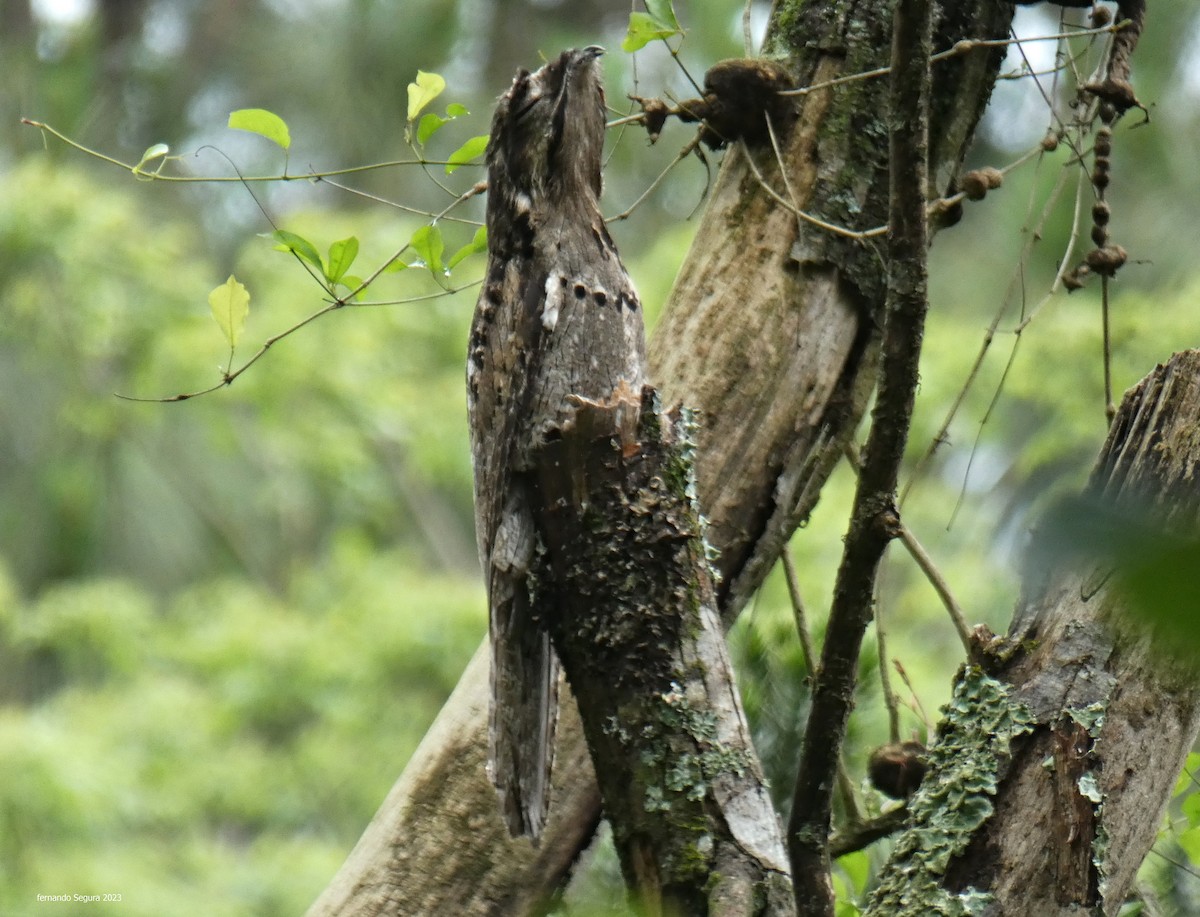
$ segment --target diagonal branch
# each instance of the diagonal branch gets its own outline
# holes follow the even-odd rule
[[[843,557],[838,575],[796,783],[788,839],[799,913],[833,917],[835,903],[830,875],[828,839],[831,825],[832,791],[853,698],[862,638],[871,619],[876,576],[885,548],[900,531],[895,498],[898,474],[911,422],[927,306],[927,190],[932,0],[899,0],[894,17],[890,145],[891,169],[888,250],[888,295],[877,398],[859,476]]]

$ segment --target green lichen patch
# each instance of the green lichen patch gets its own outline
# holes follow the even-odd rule
[[[873,895],[867,913],[892,917],[939,915],[951,917],[981,913],[991,899],[988,894],[971,889],[955,894],[945,889],[940,881],[953,857],[964,852],[976,830],[993,814],[993,798],[1013,739],[1032,730],[1035,721],[1029,709],[1011,697],[1011,686],[990,677],[977,666],[967,669],[956,686],[953,697],[943,710],[944,718],[937,740],[929,752],[929,772],[910,802],[911,826],[898,840],[883,881]]]
[[[712,710],[698,708],[691,704],[680,686],[674,682],[670,690],[661,695],[663,706],[659,718],[662,727],[659,740],[653,741],[644,729],[641,739],[641,762],[643,766],[660,770],[664,775],[662,781],[648,780],[647,812],[670,808],[668,794],[678,795],[692,802],[700,802],[705,798],[712,781],[723,774],[743,776],[753,764],[748,750],[732,747],[719,741],[717,735],[717,716]],[[689,749],[671,748],[667,737],[686,735],[693,747]]]

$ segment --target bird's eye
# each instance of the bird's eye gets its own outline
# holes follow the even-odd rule
[[[539,97],[535,96],[528,99],[523,106],[518,109],[514,114],[514,117],[519,120],[529,113],[539,100]]]

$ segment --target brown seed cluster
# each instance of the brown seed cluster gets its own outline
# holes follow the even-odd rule
[[[998,169],[989,166],[967,172],[961,177],[960,188],[968,199],[975,201],[983,199],[989,190],[995,190],[1003,185],[1003,173]]]
[[[894,799],[907,799],[918,788],[927,770],[926,749],[922,743],[913,741],[898,742],[878,747],[871,755],[868,762],[868,775],[872,785],[881,792]]]
[[[795,89],[795,84],[787,68],[778,63],[763,59],[731,59],[718,62],[706,72],[703,98],[682,101],[673,107],[658,99],[630,96],[643,108],[643,121],[652,142],[657,140],[668,117],[673,116],[684,122],[702,122],[700,140],[712,149],[719,149],[741,138],[751,145],[769,143],[768,120],[778,136],[782,136],[795,118],[795,106],[792,98],[780,95],[781,91]]]
[[[1136,104],[1132,90],[1126,81],[1109,79],[1103,84],[1090,84],[1083,89],[1100,99],[1099,114],[1102,125],[1097,131],[1093,149],[1093,166],[1091,181],[1097,197],[1092,209],[1091,238],[1095,248],[1088,252],[1082,263],[1063,277],[1064,286],[1070,291],[1081,288],[1090,274],[1113,278],[1127,260],[1127,252],[1122,246],[1110,243],[1109,229],[1111,208],[1105,199],[1111,176],[1111,159],[1113,140],[1112,124],[1129,108]]]

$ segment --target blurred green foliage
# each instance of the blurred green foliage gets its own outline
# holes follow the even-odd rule
[[[119,914],[298,914],[334,873],[434,716],[486,628],[472,530],[462,363],[474,291],[405,305],[341,309],[282,342],[229,389],[178,404],[134,403],[111,396],[158,397],[204,388],[220,379],[230,346],[211,316],[207,294],[232,273],[252,292],[238,358],[322,306],[321,286],[265,234],[273,229],[242,185],[175,187],[139,181],[23,129],[0,137],[0,742],[0,913],[31,913],[35,893],[117,891]],[[248,171],[282,169],[280,148],[225,128],[231,110],[264,106],[287,120],[291,172],[404,158],[407,86],[420,70],[445,74],[454,118],[425,136],[435,157],[486,131],[492,102],[516,69],[569,44],[605,43],[610,104],[622,106],[625,92],[693,94],[658,44],[632,58],[617,52],[629,18],[627,3],[423,0],[409,4],[102,4],[78,22],[20,16],[23,3],[1,6],[0,49],[8,67],[0,117],[34,116],[130,163],[161,141],[198,173],[228,168],[219,156],[191,151],[212,142]],[[932,309],[910,458],[924,452],[958,393],[1006,288],[1015,289],[979,379],[904,507],[904,518],[938,563],[970,618],[1002,630],[1014,601],[1026,531],[1045,505],[1080,486],[1104,436],[1098,289],[1053,298],[1026,330],[986,424],[1022,311],[1039,300],[1071,230],[1067,199],[1018,270],[1034,216],[1070,154],[1063,148],[1042,166],[1018,171],[934,245]],[[1181,87],[1196,16],[1182,5],[1153,10],[1138,62],[1139,95],[1156,106],[1151,127],[1117,132],[1113,236],[1148,264],[1128,264],[1112,291],[1117,394],[1174,350],[1198,344],[1193,307],[1200,290],[1186,226],[1200,195],[1187,167],[1200,122]],[[786,810],[808,690],[783,578],[774,574],[732,635],[743,695],[776,802]],[[916,696],[894,677],[904,735],[921,734],[946,698],[961,649],[928,583],[896,545],[885,567],[879,593],[890,658],[902,661]],[[355,273],[380,265],[427,221],[314,184],[253,185],[278,227],[310,239],[319,253],[352,236],[360,241]],[[707,167],[688,159],[631,219],[612,225],[653,320],[694,229],[685,219],[702,200]],[[818,647],[854,479],[840,467],[792,547]],[[652,150],[634,129],[617,132],[605,181],[608,212],[622,212],[675,154],[685,134],[673,127]],[[741,2],[676,3],[687,39],[682,56],[697,78],[712,60],[741,52]],[[846,762],[856,783],[870,749],[888,740],[875,647],[868,646]],[[351,185],[418,208],[439,208],[450,200],[419,168],[374,171]],[[884,853],[877,846],[838,865],[843,913],[854,914]],[[575,911],[620,895],[613,857],[601,850],[574,889]],[[439,289],[427,270],[384,275],[368,298],[423,296]],[[1178,802],[1178,859],[1192,856],[1195,803]],[[1003,164],[1004,120],[982,132],[979,161]],[[1186,903],[1177,868],[1151,858],[1152,881]],[[471,243],[475,226],[442,221],[446,253]],[[479,277],[478,254],[453,268],[455,286]],[[447,176],[457,193],[479,178],[476,166]]]
[[[150,219],[135,184],[111,186],[78,169],[34,157],[9,173],[9,187],[38,188],[38,194],[5,195],[0,210],[0,369],[7,394],[0,409],[0,553],[5,563],[0,592],[0,858],[0,913],[26,913],[37,892],[121,892],[120,913],[175,913],[262,914],[300,912],[332,875],[443,702],[486,627],[470,532],[469,474],[459,340],[465,337],[470,304],[430,303],[331,319],[219,395],[173,405],[121,402],[112,392],[158,396],[211,378],[229,350],[205,302],[214,270],[188,220]],[[254,280],[257,293],[249,324],[259,340],[268,322],[289,323],[319,304],[319,288],[268,240],[251,236],[232,268]],[[370,231],[370,217],[296,214],[292,223],[323,239],[341,222]]]
[[[95,905],[96,914],[300,914],[324,885],[414,749],[477,642],[482,626],[478,589],[470,580],[431,574],[402,551],[381,552],[348,540],[316,566],[296,570],[280,592],[235,577],[211,579],[159,599],[126,579],[96,578],[49,587],[35,600],[22,600],[7,573],[0,584],[0,913],[31,913],[36,893],[122,894],[121,904]]]

